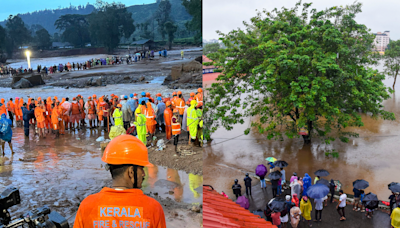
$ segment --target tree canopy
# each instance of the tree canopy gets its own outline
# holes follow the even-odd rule
[[[160,1],[158,8],[156,12],[155,18],[158,24],[158,29],[161,35],[163,40],[165,40],[165,36],[167,35],[167,31],[165,29],[165,23],[169,21],[171,21],[170,15],[171,9],[171,5],[169,1],[170,0]]]
[[[50,35],[47,30],[43,28],[43,29],[36,31],[36,37],[35,35],[36,42],[39,48],[43,49],[47,49],[52,46],[51,38]]]
[[[389,49],[385,51],[385,53],[383,57],[384,61],[384,70],[386,74],[392,77],[394,77],[393,90],[395,89],[395,85],[398,74],[400,70],[400,40],[396,41],[391,41],[390,43],[390,47]]]
[[[192,31],[196,31],[195,40],[198,41],[202,39],[201,29],[202,31],[202,11],[200,10],[202,7],[202,1],[200,0],[182,0],[182,5],[185,6],[185,7],[189,14],[193,16],[192,20],[187,24],[187,28]]]
[[[251,23],[245,23],[246,29],[233,30],[227,34],[219,33],[225,48],[209,55],[221,72],[217,83],[213,83],[208,95],[211,99],[206,100],[206,112],[214,121],[207,126],[211,133],[220,127],[231,130],[234,124],[243,124],[245,119],[252,117],[251,128],[246,129],[246,134],[253,130],[266,134],[268,139],[278,139],[299,137],[299,128],[308,129],[309,135],[303,136],[306,143],[311,141],[311,137],[319,137],[328,143],[338,138],[346,143],[349,137],[359,135],[353,132],[346,131],[349,126],[360,127],[364,125],[359,110],[376,118],[395,120],[394,114],[383,110],[382,102],[390,97],[391,89],[382,84],[386,76],[369,66],[377,63],[371,51],[374,36],[367,27],[355,21],[356,14],[361,12],[362,3],[356,3],[343,7],[336,6],[320,11],[310,8],[311,4],[306,3],[301,6],[299,1],[294,8],[260,12],[251,19]]]
[[[173,22],[169,21],[164,24],[165,30],[168,36],[169,49],[171,50],[172,46],[172,43],[175,37],[175,35],[174,35],[177,30],[177,27]]]
[[[31,38],[31,34],[27,27],[26,28],[25,24],[19,16],[14,16],[10,15],[8,19],[6,24],[7,32],[9,40],[9,44],[11,49],[14,49],[21,46],[25,43],[29,41]]]
[[[88,30],[89,26],[88,22],[87,21],[86,16],[82,15],[71,14],[67,14],[60,17],[55,23],[56,28],[62,31],[61,37],[63,41],[64,41],[68,42],[77,47],[84,47],[86,43],[90,42],[90,35]]]
[[[216,52],[221,48],[219,43],[208,43],[204,45],[204,54],[208,55],[208,54]]]

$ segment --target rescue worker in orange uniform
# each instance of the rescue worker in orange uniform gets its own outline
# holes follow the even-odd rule
[[[92,97],[88,97],[88,100],[85,105],[85,111],[86,109],[88,116],[87,114],[89,121],[90,129],[94,128],[95,124],[96,114],[96,108],[95,103],[92,99]]]
[[[81,110],[79,103],[77,102],[75,96],[73,99],[71,113],[71,126],[74,130],[77,129],[79,130],[80,128],[80,126]]]
[[[4,114],[7,116],[7,109],[5,103],[5,99],[3,98],[1,98],[0,105],[0,117],[3,113]]]
[[[22,124],[22,104],[20,104],[20,100],[19,97],[16,97],[14,105],[15,109],[15,116],[16,122],[16,126],[20,126],[21,128]]]
[[[177,91],[179,92],[177,93],[178,97],[179,97],[185,102],[185,100],[183,96],[181,91]],[[182,96],[180,96],[180,95],[181,95]]]
[[[150,100],[146,103],[147,107],[144,114],[145,114],[146,118],[146,122],[147,132],[151,137],[151,140],[155,132],[156,126],[155,115],[154,111],[151,105]]]
[[[62,115],[62,109],[60,109],[59,104],[59,102],[56,103],[52,105],[51,118],[52,129],[55,131],[56,137],[57,138],[58,138],[60,134],[60,129],[59,131],[60,126],[60,122],[62,123],[61,117]]]
[[[122,135],[113,139],[107,146],[102,157],[102,161],[108,164],[106,167],[110,170],[113,181],[111,188],[105,187],[98,193],[90,195],[82,201],[79,207],[74,224],[74,228],[96,228],[105,227],[126,228],[130,227],[151,228],[166,228],[165,216],[162,206],[154,199],[145,195],[141,190],[142,185],[145,175],[144,167],[153,166],[148,160],[148,151],[145,145],[136,137],[129,135]]]
[[[97,109],[99,101],[100,100],[98,100],[96,95],[94,93],[92,97],[92,98],[95,105],[96,112],[95,115],[96,118],[94,119],[98,122],[94,122],[94,128],[95,126],[99,127],[100,125],[99,126],[99,121],[98,112],[97,114],[98,108]]]
[[[177,116],[179,116],[179,111],[178,109],[174,109],[173,111],[173,115],[171,120],[172,128],[172,134],[174,137],[175,152],[177,153],[178,152],[177,145],[178,147],[179,136],[181,132],[181,125],[179,121],[181,119]]]
[[[13,126],[13,124],[15,112],[15,106],[13,102],[13,100],[11,97],[9,101],[7,104],[7,108],[9,116],[9,120],[10,119],[12,123],[12,128]]]
[[[173,102],[173,106],[178,109],[179,113],[179,121],[182,125],[182,121],[185,108],[185,102],[182,98],[182,92],[180,91],[178,92],[179,96],[178,94],[179,97],[175,98],[175,100]]]
[[[154,99],[152,98],[150,93],[148,92],[147,91],[146,96],[152,103],[154,103]]]
[[[170,99],[171,103],[171,108],[173,109],[177,108],[175,106],[175,102],[174,104],[176,97],[177,99],[177,93],[175,92],[172,93],[172,98]]]
[[[81,119],[80,123],[81,127],[85,126],[85,121],[86,115],[84,109],[85,111],[84,105],[85,105],[83,97],[80,95],[78,95],[77,100],[78,101],[81,114]]]
[[[196,94],[195,98],[197,102],[198,105],[196,106],[198,107],[202,106],[203,102],[203,95],[202,91],[203,92],[202,88],[198,88],[197,94]]]
[[[37,126],[39,133],[39,137],[41,137],[45,138],[45,115],[44,117],[45,110],[44,106],[41,100],[39,103],[38,101],[38,106],[35,107],[34,111],[35,119],[36,117]]]
[[[53,124],[51,122],[51,118],[52,108],[53,100],[52,102],[51,97],[48,97],[46,101],[45,108],[46,108],[45,119],[46,117],[45,121],[45,125],[48,130],[48,133],[50,133],[50,129],[53,129]]]
[[[190,99],[189,97],[188,101],[190,105],[190,101],[194,99],[196,98],[194,98],[195,94],[196,93],[192,92],[190,94]]]
[[[166,103],[166,109],[164,110],[164,114],[165,128],[166,136],[167,140],[170,140],[172,135],[172,126],[171,122],[173,114],[171,108],[171,103],[172,102],[168,101]]]

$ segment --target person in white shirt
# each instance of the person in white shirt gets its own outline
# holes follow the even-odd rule
[[[345,215],[345,209],[346,205],[347,195],[343,193],[343,190],[340,190],[339,192],[340,198],[339,196],[339,201],[337,207],[336,207],[339,214],[341,216],[340,221],[342,221],[346,220]]]

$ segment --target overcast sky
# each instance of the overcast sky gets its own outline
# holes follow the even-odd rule
[[[218,34],[214,31],[219,30],[224,33],[228,32],[239,27],[244,28],[242,21],[249,22],[251,17],[256,16],[256,9],[260,10],[265,9],[269,11],[275,8],[281,9],[281,7],[292,8],[298,0],[217,0],[203,0],[203,39],[209,40],[212,39],[218,39]],[[356,18],[357,22],[361,24],[365,24],[374,33],[389,30],[391,39],[396,40],[400,39],[400,15],[399,11],[400,7],[400,0],[359,0],[363,4],[362,11]],[[354,2],[350,0],[324,0],[304,1],[301,3],[313,3],[311,8],[322,10],[332,6],[341,5],[348,5]]]
[[[10,14],[15,15],[19,13],[21,14],[38,10],[49,9],[56,9],[60,6],[62,8],[68,7],[71,3],[73,6],[84,5],[88,3],[95,5],[96,0],[33,0],[0,0],[0,21],[7,19]],[[116,2],[120,2],[128,6],[133,5],[153,3],[157,0],[117,0]],[[103,0],[106,2],[114,2],[109,0]]]

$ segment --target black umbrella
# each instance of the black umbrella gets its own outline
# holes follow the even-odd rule
[[[268,206],[272,211],[276,212],[280,212],[283,211],[286,207],[286,203],[284,199],[280,198],[276,198],[272,199],[268,204]]]
[[[271,173],[268,175],[268,176],[270,180],[278,180],[282,177],[282,173],[279,171],[275,171]]]
[[[320,177],[331,175],[330,174],[327,170],[321,169],[319,170],[318,170],[315,172],[313,173],[317,176],[321,176]]]
[[[288,163],[287,162],[282,160],[277,160],[279,161],[275,161],[274,164],[274,165],[278,167],[283,168],[288,166]]]
[[[364,197],[362,202],[365,207],[372,210],[378,208],[379,201],[377,197],[378,196],[374,194],[370,192],[371,193],[366,194],[365,197]]]
[[[330,187],[330,182],[328,180],[321,178],[320,177],[320,181],[319,179],[316,183],[325,185],[329,187]]]
[[[389,190],[390,190],[395,193],[399,192],[400,194],[400,184],[398,183],[394,184],[393,184],[389,186]]]
[[[359,179],[353,182],[353,187],[357,189],[364,189],[368,187],[369,187],[369,183],[366,181],[362,179]]]
[[[389,190],[392,185],[400,184],[397,182],[392,182],[389,184],[388,185]]]

